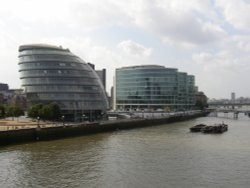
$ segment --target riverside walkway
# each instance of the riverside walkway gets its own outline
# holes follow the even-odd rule
[[[40,128],[57,127],[63,126],[63,122],[56,122],[39,120],[33,119],[21,116],[22,117],[20,117],[0,119],[0,131],[5,131],[23,129],[28,129],[40,127]],[[132,113],[135,115],[131,118],[124,119],[110,120],[105,120],[99,121],[97,122],[101,125],[105,125],[112,124],[116,122],[120,123],[125,122],[130,122],[148,119],[146,120],[155,119],[165,119],[171,117],[175,117],[193,115],[199,113],[201,112],[196,110],[197,111],[192,111],[171,112],[158,112],[154,113],[150,112],[138,112]],[[69,122],[64,124],[64,126],[68,126],[85,125],[90,124],[87,122],[80,122],[76,123],[72,122]]]
[[[39,121],[39,125],[37,121],[38,120],[33,120],[29,118],[7,118],[3,119],[0,119],[0,131],[6,131],[11,130],[24,129],[37,128],[38,126],[38,125],[42,128],[50,127],[54,127],[59,125],[59,123],[52,122],[46,121]]]
[[[183,121],[203,116],[205,116],[210,112],[200,111],[201,112],[191,113],[184,112],[180,113],[168,114],[168,116],[164,116],[141,118],[133,118],[120,120],[113,120],[97,122],[66,123],[58,122],[58,123],[38,121],[37,122],[29,121],[24,122],[19,119],[15,121],[7,120],[9,121],[1,120],[0,123],[0,127],[2,128],[0,132],[0,145],[3,145],[20,143],[36,141],[45,140],[50,140],[64,138],[68,137],[85,135],[119,130],[128,129],[132,129],[142,127],[160,125],[166,124],[179,121]]]

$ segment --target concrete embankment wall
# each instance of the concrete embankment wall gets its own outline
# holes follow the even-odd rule
[[[197,113],[199,114],[187,115],[181,115],[162,118],[152,119],[132,119],[117,121],[111,121],[103,122],[99,124],[85,124],[71,125],[54,127],[42,128],[23,129],[15,130],[4,131],[0,131],[0,145],[3,145],[19,143],[36,141],[43,140],[49,140],[69,137],[97,133],[110,131],[126,129],[130,129],[140,127],[159,125],[173,122],[182,121],[190,119],[207,115],[207,113]]]

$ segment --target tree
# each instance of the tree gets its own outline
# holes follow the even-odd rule
[[[36,118],[40,116],[39,112],[43,107],[45,105],[41,104],[36,104],[32,106],[28,109],[28,116],[32,118]]]
[[[58,104],[54,102],[44,105],[42,104],[36,104],[30,107],[28,111],[28,116],[34,118],[40,117],[45,120],[52,120],[57,119],[60,115],[61,111],[60,108]]]
[[[60,116],[61,112],[59,105],[55,102],[53,102],[48,105],[48,106],[51,113],[51,118],[54,119],[58,118]]]
[[[7,109],[7,116],[12,117],[13,117],[13,121],[14,119],[14,117],[18,117],[19,116],[24,115],[24,112],[20,107],[16,106],[9,106]]]
[[[5,115],[5,107],[2,105],[0,105],[0,118],[4,117]]]
[[[197,100],[195,105],[198,109],[203,110],[208,106],[207,104],[199,100]]]

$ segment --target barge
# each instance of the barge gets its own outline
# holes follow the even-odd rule
[[[201,129],[205,127],[207,125],[203,124],[200,124],[196,125],[190,128],[190,131],[193,132],[201,132]]]
[[[190,131],[193,132],[211,133],[222,133],[228,130],[228,125],[223,123],[221,124],[208,125],[200,124],[196,125],[190,128]]]

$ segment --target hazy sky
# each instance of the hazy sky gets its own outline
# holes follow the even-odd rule
[[[120,67],[133,65],[150,64],[164,65],[195,76],[199,90],[204,91],[209,98],[230,98],[230,92],[236,92],[236,97],[245,96],[250,96],[250,89],[249,85],[250,75],[250,0],[5,0],[0,0],[0,82],[9,84],[11,88],[21,88],[18,70],[18,47],[23,44],[45,43],[69,48],[73,53],[87,62],[95,64],[97,69],[107,68],[108,91],[113,83],[114,69]]]

